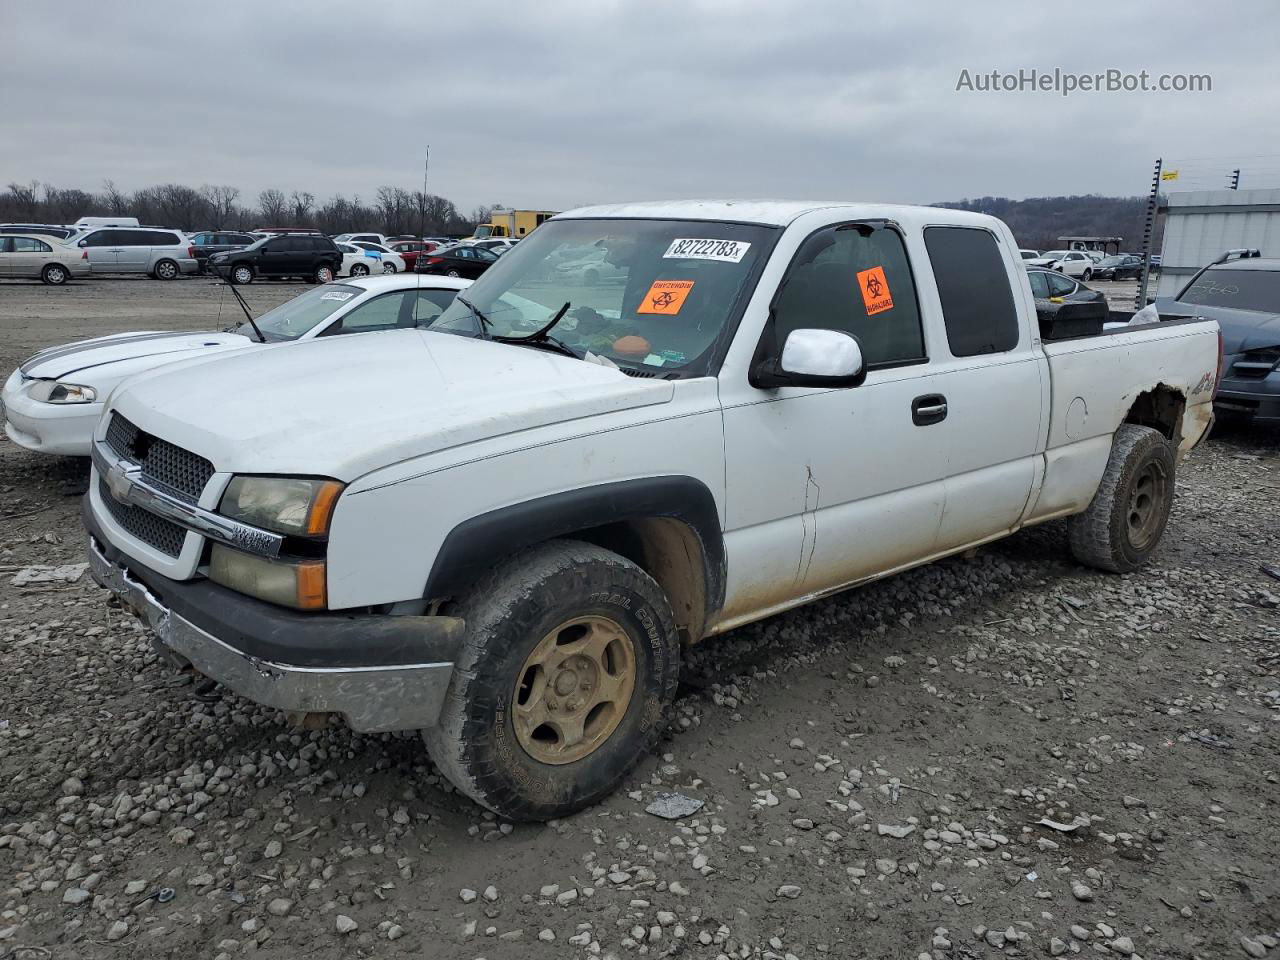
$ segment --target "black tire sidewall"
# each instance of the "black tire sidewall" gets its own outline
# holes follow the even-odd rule
[[[513,819],[546,820],[596,803],[612,793],[653,745],[664,728],[668,707],[674,698],[679,669],[679,649],[670,612],[656,585],[635,567],[589,562],[559,569],[503,607],[504,616],[495,620],[482,616],[468,620],[468,630],[484,631],[484,643],[470,647],[474,655],[463,665],[468,676],[465,693],[453,703],[463,712],[462,739],[465,764],[473,773],[480,802]],[[616,622],[631,638],[635,662],[635,684],[626,713],[608,739],[582,760],[560,765],[541,763],[528,754],[516,736],[512,709],[517,680],[529,654],[556,627],[576,617],[600,615]]]
[[[41,277],[42,281],[49,285],[59,285],[63,284],[67,281],[69,274],[66,269],[56,265],[48,265],[42,270]],[[61,279],[53,279],[54,275],[60,272]]]
[[[1135,569],[1143,564],[1159,546],[1170,515],[1174,493],[1175,463],[1170,445],[1162,436],[1154,435],[1141,440],[1131,449],[1123,467],[1114,495],[1110,520],[1112,544],[1125,568]],[[1159,528],[1144,549],[1138,550],[1130,540],[1127,518],[1130,499],[1138,478],[1145,467],[1153,461],[1163,463],[1166,479],[1165,493],[1160,508],[1162,513]]]

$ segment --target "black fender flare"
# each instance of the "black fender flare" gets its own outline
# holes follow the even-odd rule
[[[690,476],[672,475],[627,480],[591,486],[505,506],[463,521],[446,536],[435,559],[423,593],[428,601],[457,595],[502,559],[535,544],[623,521],[651,518],[671,518],[684,522],[699,537],[704,568],[707,623],[724,606],[727,564],[718,507],[707,484]]]

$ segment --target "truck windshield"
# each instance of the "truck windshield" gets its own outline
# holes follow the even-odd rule
[[[492,225],[488,224],[482,224],[475,229],[474,236],[476,240],[488,238],[492,232]]]
[[[1280,271],[1260,270],[1218,269],[1208,269],[1178,297],[1178,302],[1182,303],[1270,313],[1280,313]]]
[[[602,355],[624,368],[657,374],[706,375],[722,337],[729,335],[756,265],[762,263],[777,236],[778,228],[722,222],[624,219],[550,220],[506,253],[468,290],[466,299],[488,322],[482,322],[466,303],[455,301],[430,328],[435,331],[478,337],[524,336],[541,328],[567,303],[571,306],[555,327],[555,336],[573,349]]]
[[[268,341],[284,341],[297,339],[338,311],[346,308],[353,298],[366,292],[361,288],[344,284],[331,283],[314,288],[256,318],[257,327]],[[257,339],[251,326],[248,322],[237,325],[235,332]]]

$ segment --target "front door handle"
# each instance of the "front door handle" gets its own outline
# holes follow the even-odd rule
[[[946,397],[937,393],[918,397],[914,399],[911,406],[913,423],[918,426],[928,426],[942,421],[947,417],[948,407]]]

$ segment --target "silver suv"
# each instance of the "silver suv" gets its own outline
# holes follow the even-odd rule
[[[198,265],[194,248],[183,234],[176,230],[140,227],[136,228],[114,227],[88,230],[71,238],[67,242],[87,251],[92,273],[145,273],[162,280],[171,280],[182,274],[197,273]]]

